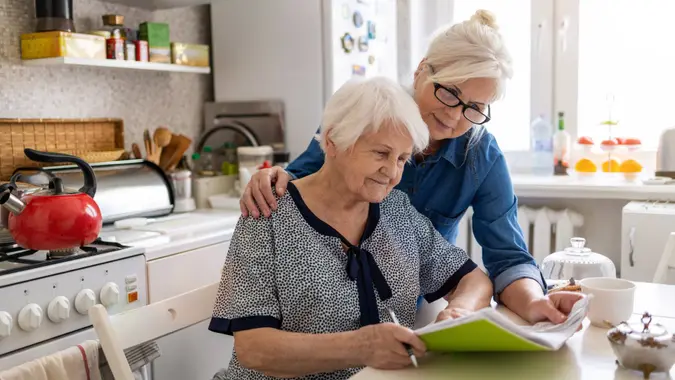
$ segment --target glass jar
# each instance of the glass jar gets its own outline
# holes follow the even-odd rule
[[[271,167],[273,158],[273,150],[271,146],[264,146],[252,147],[248,146],[246,147],[238,147],[237,152],[238,170],[239,174],[240,188],[244,190],[250,179],[259,169]]]

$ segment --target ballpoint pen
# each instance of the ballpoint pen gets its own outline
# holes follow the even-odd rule
[[[406,349],[413,365],[416,369],[418,366],[418,364],[412,348],[409,344],[405,343],[404,342],[404,346]],[[392,320],[395,324],[400,326],[400,324],[397,318],[392,309],[388,308],[387,307],[388,313],[389,313]]]

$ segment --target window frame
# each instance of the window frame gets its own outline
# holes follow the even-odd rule
[[[530,120],[534,120],[540,114],[548,115],[553,123],[556,115],[554,105],[554,69],[555,65],[554,36],[555,14],[556,0],[530,0],[531,10],[530,25],[531,37],[530,76]],[[530,157],[525,155],[529,150],[518,150],[500,144],[500,148],[506,155],[519,161],[527,161]],[[450,21],[457,22],[453,18],[453,14],[455,0],[445,0],[446,4],[444,8],[437,6],[438,15],[442,9],[449,10]],[[529,138],[529,125],[527,125],[527,134]]]
[[[554,81],[552,87],[554,98],[553,105],[555,110],[561,110],[565,112],[565,127],[574,142],[578,137],[578,94],[579,64],[579,31],[580,9],[579,0],[554,0],[555,4],[554,20],[557,27],[555,38],[556,45],[554,57]]]

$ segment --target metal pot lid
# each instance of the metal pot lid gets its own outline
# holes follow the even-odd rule
[[[663,341],[668,341],[674,338],[663,325],[656,323],[652,324],[652,316],[647,312],[645,312],[642,317],[640,323],[633,323],[623,322],[611,329],[608,333],[608,337],[613,340],[625,341],[627,339],[636,341],[643,346],[652,346],[656,348]]]

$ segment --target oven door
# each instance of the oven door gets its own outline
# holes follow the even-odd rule
[[[30,361],[44,357],[80,344],[87,340],[95,340],[97,337],[93,328],[90,327],[74,333],[70,334],[36,345],[4,355],[0,359],[0,371],[4,371],[23,364]]]

